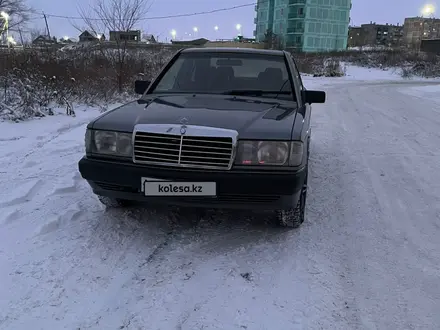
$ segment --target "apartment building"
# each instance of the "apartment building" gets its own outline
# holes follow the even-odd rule
[[[374,22],[370,22],[369,24],[363,24],[357,27],[349,27],[348,40],[348,47],[374,46],[378,46],[397,47],[403,44],[403,32],[404,26],[397,24],[398,25],[386,24],[378,24]]]
[[[431,40],[440,38],[440,19],[435,18],[419,17],[411,17],[409,18],[405,18],[404,24],[403,35],[403,39],[404,43],[407,47],[412,48],[420,49],[422,39],[423,40]]]
[[[348,27],[350,19],[351,0],[258,0],[257,4],[255,8],[257,14],[254,21],[256,28],[254,32],[257,41],[261,42],[265,41],[268,31],[271,31],[278,39],[282,47],[298,51],[309,52],[313,52],[339,50],[344,50],[347,46]]]
[[[363,31],[361,27],[359,26],[350,26],[348,32],[348,37],[347,46],[350,47],[360,47],[365,46]]]

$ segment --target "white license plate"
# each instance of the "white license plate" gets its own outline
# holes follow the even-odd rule
[[[158,179],[146,178],[141,178],[142,190],[146,197],[147,196],[216,196],[216,182],[178,182],[166,181]]]

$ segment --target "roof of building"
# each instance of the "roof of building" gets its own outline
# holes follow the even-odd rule
[[[172,45],[173,44],[179,45],[187,45],[200,46],[205,44],[210,40],[203,38],[197,38],[199,39],[187,40],[171,40]]]
[[[92,35],[89,31],[86,30],[82,32],[79,37],[94,37],[94,38],[96,37]]]
[[[51,43],[55,43],[57,42],[56,38],[55,40],[52,38],[46,35],[39,35],[39,36],[35,38],[32,42],[37,42],[41,41]]]
[[[208,52],[227,53],[245,53],[252,54],[273,55],[284,56],[284,52],[280,50],[271,50],[251,48],[246,48],[224,47],[205,47],[203,48],[187,48],[182,50],[183,53],[204,53]]]
[[[125,31],[111,30],[113,31],[109,31],[109,33],[113,34],[117,33],[115,34],[137,34],[141,33],[141,30],[131,30]]]
[[[436,21],[440,21],[440,18],[432,17],[416,16],[414,17],[406,17],[405,20],[421,20]]]

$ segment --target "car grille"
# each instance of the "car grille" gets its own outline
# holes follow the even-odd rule
[[[234,142],[232,137],[195,136],[191,135],[178,135],[164,134],[136,131],[134,139],[134,159],[135,163],[153,164],[169,166],[175,166],[199,168],[226,169],[230,169],[234,151]]]

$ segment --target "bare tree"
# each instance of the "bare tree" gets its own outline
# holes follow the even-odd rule
[[[129,31],[134,29],[145,17],[151,6],[151,0],[96,0],[95,3],[88,8],[79,8],[79,14],[83,21],[86,29],[97,37],[103,34],[107,34],[111,31]],[[123,90],[123,74],[127,56],[128,41],[116,38],[111,44],[102,43],[100,47],[102,54],[110,58],[114,67],[116,74],[119,92]]]
[[[8,20],[10,30],[15,30],[18,26],[22,25],[28,21],[29,21],[31,13],[32,13],[32,9],[27,5],[25,0],[0,0],[0,9],[6,12],[9,16],[9,22]]]

